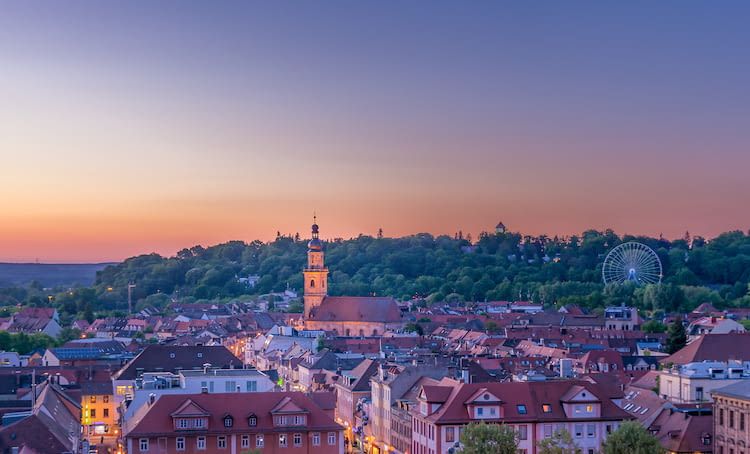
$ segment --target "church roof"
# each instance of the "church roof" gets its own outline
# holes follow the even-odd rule
[[[342,296],[334,297],[328,296],[323,299],[321,304],[313,309],[309,318],[316,321],[360,321],[390,323],[397,323],[402,321],[401,312],[395,300],[389,297],[358,297]]]

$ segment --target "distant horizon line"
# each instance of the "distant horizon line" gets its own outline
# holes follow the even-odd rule
[[[268,243],[274,242],[278,236],[265,241],[258,239],[249,240],[237,239],[229,239],[224,241],[206,245],[199,243],[178,249],[170,254],[155,251],[143,252],[120,259],[108,259],[89,261],[77,261],[73,259],[67,259],[60,261],[37,261],[26,259],[20,259],[16,262],[12,259],[0,259],[0,265],[40,265],[61,266],[108,265],[119,264],[130,258],[146,255],[156,254],[167,258],[176,256],[177,252],[184,249],[190,249],[198,246],[208,248],[235,241],[240,241],[247,244],[257,241]],[[529,236],[537,238],[541,236],[564,238],[575,236],[581,237],[585,232],[592,231],[603,233],[609,230],[613,231],[620,238],[627,236],[660,239],[660,237],[648,234],[619,233],[611,228],[600,229],[592,228],[573,234],[549,234],[543,233]],[[427,234],[437,237],[445,236],[452,237],[452,235],[446,233],[436,234],[429,232],[424,231],[398,236],[384,236],[384,238],[395,239]],[[737,232],[750,235],[750,229],[746,231],[739,229],[730,229],[721,232],[710,238],[702,235],[696,235],[691,237],[698,236],[709,241],[727,233]],[[355,239],[361,236],[377,237],[377,232],[373,234],[361,234],[347,238],[335,236],[321,239],[325,241],[342,240],[346,241]],[[294,237],[298,232],[293,233],[283,233],[280,237]],[[497,233],[493,230],[480,232],[473,240],[477,240],[481,233]],[[519,231],[507,231],[506,233],[527,236]],[[673,238],[661,237],[669,242],[683,238],[677,237]],[[309,239],[308,237],[300,235],[300,241]],[[685,233],[691,233],[687,229]],[[459,229],[456,233],[463,231]]]

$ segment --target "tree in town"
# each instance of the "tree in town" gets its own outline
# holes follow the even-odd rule
[[[602,447],[602,454],[659,454],[664,452],[657,439],[653,436],[642,426],[636,422],[628,421],[621,424],[618,429],[608,436]]]
[[[541,440],[538,444],[538,454],[580,454],[582,451],[574,442],[572,437],[568,431],[564,429],[559,430],[554,432],[551,437]]]
[[[488,424],[482,422],[468,425],[461,435],[460,441],[463,446],[460,452],[463,454],[516,454],[518,447],[516,432],[508,425]]]
[[[668,331],[667,344],[667,351],[670,355],[681,349],[686,345],[687,341],[687,337],[685,329],[683,324],[681,320],[675,320],[669,327]]]

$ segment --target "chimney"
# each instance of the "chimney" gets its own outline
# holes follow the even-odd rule
[[[471,377],[468,369],[462,369],[461,372],[461,379],[465,384],[471,383]]]

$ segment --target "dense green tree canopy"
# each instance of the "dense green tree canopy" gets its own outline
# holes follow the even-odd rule
[[[609,435],[602,446],[602,454],[659,454],[664,452],[657,439],[650,434],[643,426],[636,422],[629,421],[623,423],[616,431]]]
[[[506,425],[479,423],[473,423],[465,427],[460,437],[461,449],[461,454],[516,454],[517,450],[517,436],[514,430],[510,426]]]
[[[708,241],[698,237],[671,241],[645,237],[619,236],[609,230],[602,232],[592,230],[569,238],[530,237],[515,233],[492,234],[482,233],[472,245],[464,238],[420,234],[399,238],[361,236],[348,240],[337,239],[325,243],[326,262],[331,271],[329,292],[334,295],[386,295],[401,299],[423,298],[429,303],[448,301],[460,302],[529,299],[549,305],[577,304],[592,309],[611,304],[632,304],[644,310],[662,313],[691,310],[705,301],[723,307],[750,303],[750,237],[741,232],[728,232]],[[17,304],[47,305],[51,300],[64,316],[90,317],[92,312],[123,311],[127,308],[128,283],[135,283],[132,293],[137,309],[148,306],[162,309],[172,300],[221,300],[303,287],[301,270],[306,260],[306,241],[295,235],[281,236],[269,243],[233,241],[210,247],[194,246],[168,258],[153,254],[134,257],[99,271],[94,287],[49,293],[39,287],[0,289],[0,305],[9,306]],[[601,283],[601,265],[608,251],[620,243],[631,240],[641,241],[656,250],[664,265],[664,283],[660,286],[611,285],[606,287]],[[259,280],[254,287],[243,285],[238,278],[258,274]]]

